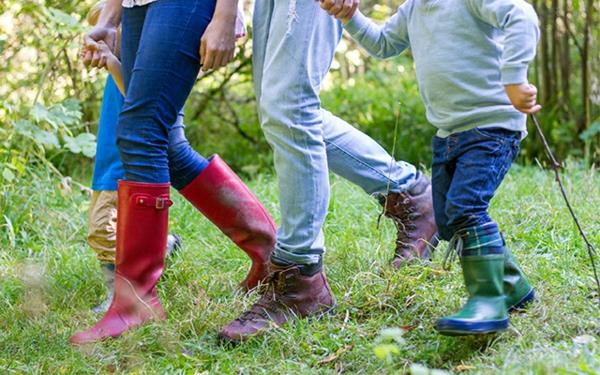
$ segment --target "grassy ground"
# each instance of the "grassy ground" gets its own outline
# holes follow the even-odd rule
[[[331,206],[325,229],[328,247],[326,258],[327,270],[339,307],[336,314],[313,322],[301,321],[235,348],[223,347],[216,338],[217,330],[255,300],[256,295],[245,296],[234,293],[236,283],[243,278],[248,262],[244,255],[178,196],[171,212],[172,230],[182,235],[186,244],[181,254],[170,261],[159,290],[169,315],[167,321],[142,328],[113,341],[86,348],[73,348],[66,342],[70,334],[95,322],[96,318],[89,310],[103,294],[101,275],[93,255],[84,242],[87,197],[77,191],[63,192],[55,179],[43,176],[22,181],[20,188],[4,186],[0,201],[0,369],[2,373],[94,373],[98,372],[167,373],[329,373],[336,372],[365,373],[428,372],[427,368],[483,373],[600,373],[599,318],[588,259],[556,189],[551,174],[532,168],[513,168],[493,203],[492,214],[503,228],[508,241],[535,286],[540,300],[526,313],[512,317],[510,330],[497,336],[474,338],[451,338],[439,336],[432,328],[435,319],[456,309],[465,295],[458,267],[448,273],[441,268],[441,248],[431,264],[417,264],[395,272],[389,266],[395,230],[389,220],[377,229],[378,205],[357,188],[333,177]],[[568,189],[593,242],[600,245],[600,177],[592,171],[570,169],[566,180]],[[273,214],[278,212],[275,179],[265,175],[250,184]],[[396,327],[405,328],[405,332],[384,329]]]

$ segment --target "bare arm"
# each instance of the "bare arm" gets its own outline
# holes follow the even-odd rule
[[[122,0],[107,0],[106,4],[103,9],[99,17],[98,25],[103,26],[109,26],[116,27],[120,24],[122,15]]]
[[[123,76],[122,73],[121,64],[119,60],[112,54],[112,58],[107,59],[106,67],[111,75],[123,97],[126,95]]]
[[[107,0],[106,4],[99,17],[98,23],[88,32],[84,35],[83,48],[83,62],[86,66],[99,67],[104,67],[98,53],[98,42],[103,41],[113,52],[115,48],[117,29],[121,19],[122,13],[122,9],[121,0]]]
[[[106,68],[111,75],[114,81],[122,95],[125,96],[125,90],[124,81],[123,77],[121,64],[118,58],[104,42],[105,41],[98,41],[96,44],[96,51],[99,57],[99,64]]]

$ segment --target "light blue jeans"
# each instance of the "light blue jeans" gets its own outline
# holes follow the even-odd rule
[[[404,191],[413,184],[417,175],[416,167],[404,162],[397,162],[374,140],[321,107],[319,96],[320,86],[329,69],[342,33],[342,25],[321,9],[316,0],[256,0],[253,24],[253,73],[260,121],[267,140],[273,149],[280,194],[281,220],[274,257],[292,263],[305,265],[318,263],[325,250],[322,228],[328,209],[330,189],[328,172],[330,170],[360,186],[369,194]]]

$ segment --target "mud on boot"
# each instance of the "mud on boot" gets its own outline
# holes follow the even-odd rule
[[[244,183],[217,154],[210,158],[209,166],[205,169],[191,182],[179,191],[189,202],[214,224],[240,248],[248,255],[252,262],[251,267],[246,277],[240,284],[242,289],[248,291],[265,281],[269,274],[270,256],[275,246],[276,236],[276,226],[268,211]]]

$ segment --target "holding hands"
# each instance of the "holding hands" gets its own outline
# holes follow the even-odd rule
[[[81,55],[82,60],[85,66],[102,68],[106,67],[106,53],[107,49],[111,54],[115,51],[117,36],[117,27],[98,25],[84,35],[83,45]],[[104,46],[98,45],[101,41]]]
[[[505,90],[513,106],[522,113],[529,114],[533,114],[541,110],[542,106],[537,103],[537,89],[535,86],[528,83],[521,83],[523,84],[506,85]]]
[[[228,64],[234,57],[236,40],[246,36],[246,29],[243,12],[235,7],[237,1],[223,0],[219,1],[220,7],[206,29],[202,37],[199,53],[203,71],[219,68]],[[117,27],[109,24],[97,25],[84,35],[80,56],[85,66],[90,67],[107,68],[107,62],[111,61],[111,56],[118,61],[115,55],[117,43]]]
[[[82,49],[80,55],[85,65],[97,67],[102,68],[107,67],[113,62],[118,60],[111,49],[104,41],[105,40],[101,40],[97,42],[91,42],[94,44],[90,44]]]
[[[325,10],[330,15],[336,18],[341,20],[345,23],[351,19],[358,8],[360,1],[358,0],[319,0],[321,8]]]

